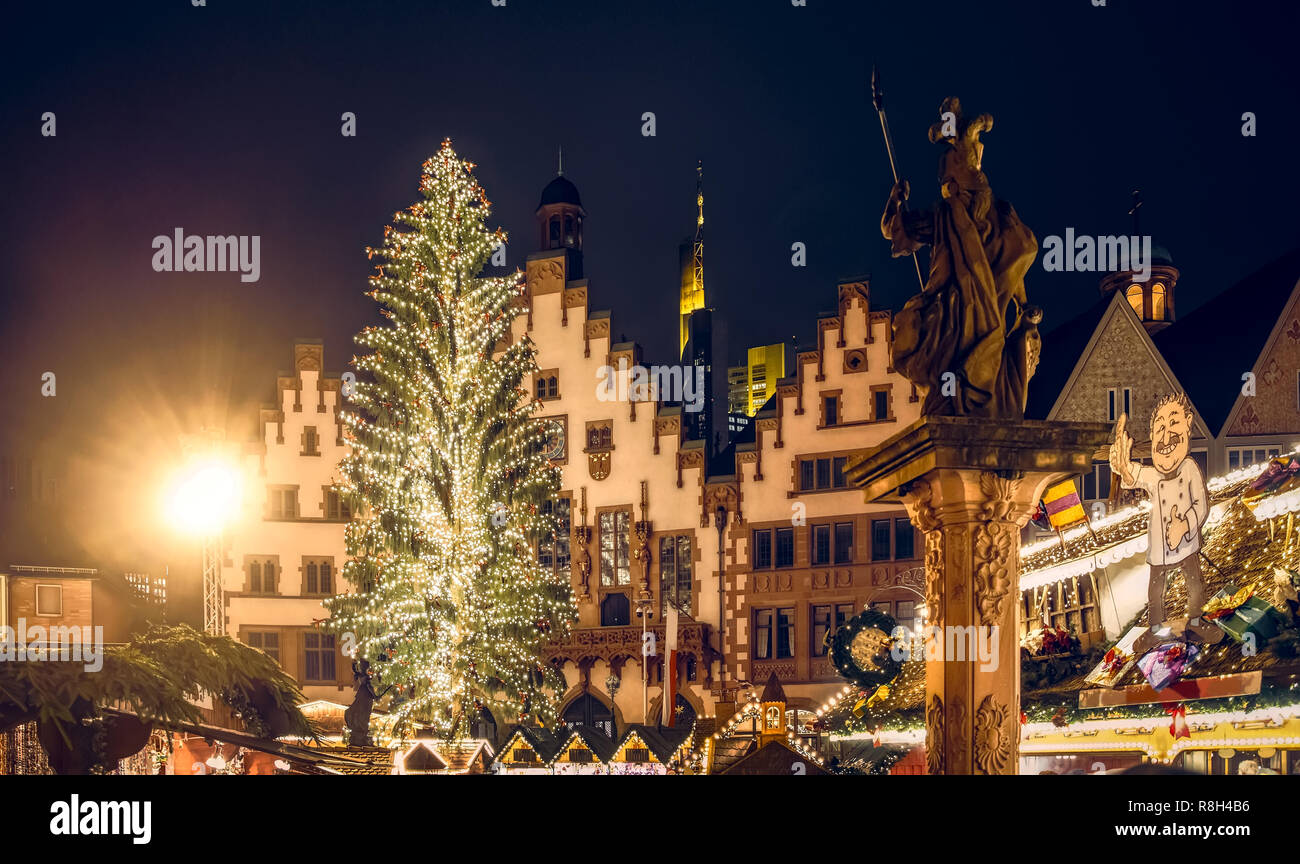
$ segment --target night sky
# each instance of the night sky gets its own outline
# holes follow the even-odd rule
[[[327,371],[343,372],[354,332],[378,319],[366,290],[364,245],[378,243],[391,214],[415,201],[420,164],[446,136],[471,161],[511,239],[512,268],[537,247],[533,215],[541,188],[555,175],[557,147],[588,211],[585,245],[592,309],[612,308],[614,333],[642,342],[650,361],[672,357],[676,336],[677,244],[693,230],[695,163],[704,160],[706,207],[706,290],[736,358],[745,347],[797,336],[808,346],[818,312],[834,308],[836,279],[870,272],[874,303],[896,308],[917,288],[910,261],[892,260],[878,224],[891,179],[868,84],[873,61],[880,67],[899,158],[918,205],[935,198],[938,150],[925,139],[943,96],[958,95],[968,111],[994,114],[983,164],[992,186],[1038,235],[1128,233],[1131,189],[1143,190],[1142,226],[1182,269],[1176,305],[1182,315],[1295,244],[1299,234],[1291,185],[1300,126],[1295,108],[1295,3],[1060,0],[1027,2],[750,2],[540,2],[282,3],[173,0],[153,3],[29,4],[7,11],[3,41],[3,274],[0,278],[1,449],[66,464],[78,504],[102,516],[142,512],[177,448],[176,436],[211,417],[245,438],[299,335],[325,339]],[[261,280],[243,284],[237,274],[154,273],[151,240],[178,226],[193,234],[261,234]],[[62,556],[162,555],[156,519],[142,517],[83,526]],[[1046,308],[1045,333],[1096,301],[1097,275],[1045,273],[1039,263],[1026,280],[1030,300]],[[807,243],[808,267],[791,267],[791,243]],[[344,111],[357,114],[358,137],[339,135]],[[57,137],[41,137],[41,114],[56,112]],[[39,395],[44,371],[57,374],[57,397]],[[1257,113],[1258,137],[1240,134],[1244,111]],[[644,111],[657,114],[657,137],[640,135]]]

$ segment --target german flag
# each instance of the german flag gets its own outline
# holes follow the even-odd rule
[[[1043,500],[1051,527],[1058,529],[1087,520],[1074,480],[1067,480],[1048,489]]]

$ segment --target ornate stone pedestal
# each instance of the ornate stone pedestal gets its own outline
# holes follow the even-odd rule
[[[845,473],[851,483],[864,490],[867,502],[903,502],[914,525],[924,533],[928,627],[926,670],[927,761],[930,774],[1015,774],[1018,767],[1020,673],[1019,656],[1019,534],[1049,483],[1087,471],[1109,440],[1108,424],[989,420],[963,417],[925,417],[880,445],[851,459]]]

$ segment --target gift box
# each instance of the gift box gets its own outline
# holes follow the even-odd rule
[[[1142,656],[1138,661],[1138,666],[1150,686],[1157,691],[1165,689],[1180,680],[1200,652],[1199,648],[1195,645],[1178,641],[1161,645]]]
[[[1253,634],[1257,643],[1265,642],[1277,635],[1285,625],[1285,621],[1275,608],[1261,598],[1255,596],[1249,588],[1238,589],[1230,584],[1218,592],[1205,604],[1203,617],[1211,621],[1239,643],[1244,642],[1247,634]]]
[[[1086,676],[1085,681],[1092,685],[1102,687],[1114,687],[1128,672],[1137,663],[1133,651],[1134,642],[1149,629],[1144,626],[1135,626],[1111,648],[1107,652],[1100,663]]]

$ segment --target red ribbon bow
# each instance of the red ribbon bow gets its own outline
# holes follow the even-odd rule
[[[1103,661],[1103,666],[1106,671],[1111,674],[1118,673],[1128,661],[1128,655],[1117,647],[1113,647],[1107,651]]]
[[[1183,703],[1167,703],[1163,706],[1166,712],[1173,719],[1168,730],[1175,740],[1182,738],[1191,738],[1190,728],[1186,720],[1186,709]]]

